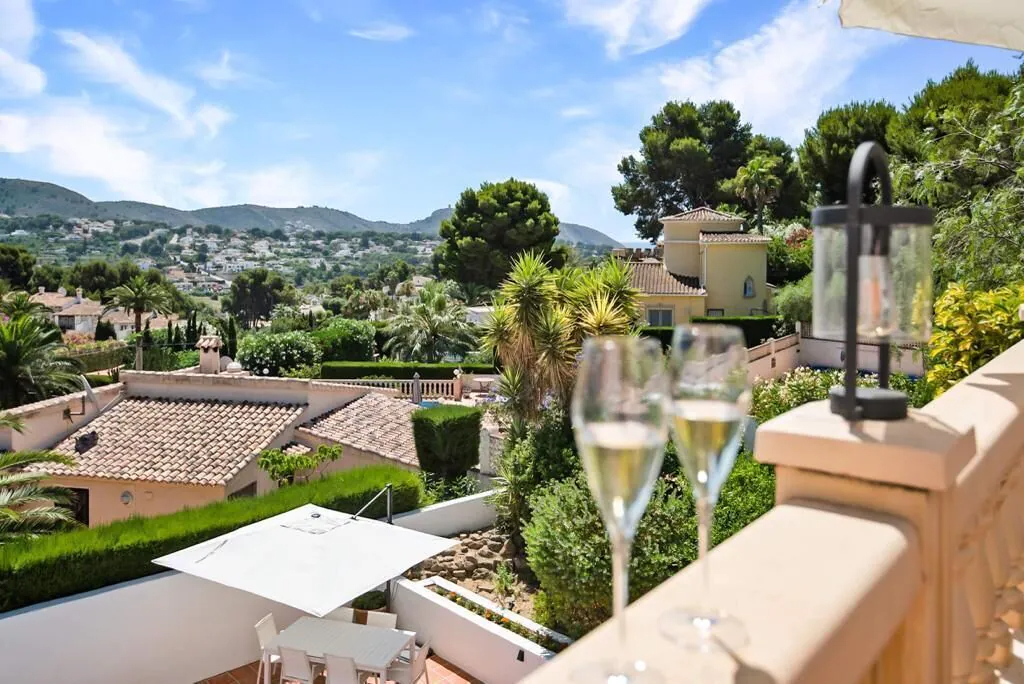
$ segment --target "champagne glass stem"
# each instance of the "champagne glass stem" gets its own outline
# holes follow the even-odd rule
[[[714,505],[707,496],[697,498],[696,509],[698,520],[698,557],[702,567],[703,594],[699,602],[703,608],[711,605],[710,597],[711,581],[709,556],[710,534],[712,526],[713,512]]]
[[[632,540],[624,536],[617,536],[612,542],[613,584],[613,616],[617,624],[618,637],[621,653],[625,653],[627,646],[627,623],[625,612],[629,598],[628,582],[629,578],[629,565],[631,553]]]

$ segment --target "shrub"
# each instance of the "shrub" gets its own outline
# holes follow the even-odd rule
[[[813,285],[811,275],[807,275],[800,280],[786,285],[777,291],[774,302],[776,310],[782,318],[792,323],[801,322],[805,323],[811,321],[813,306]]]
[[[279,486],[292,484],[298,479],[307,483],[311,477],[317,473],[323,464],[336,461],[340,458],[343,452],[342,446],[321,444],[317,448],[306,453],[287,453],[279,449],[270,449],[262,451],[257,460],[258,467],[266,473]]]
[[[548,624],[576,637],[611,617],[611,563],[608,539],[596,506],[583,477],[553,483],[540,489],[531,499],[532,517],[523,532],[529,566],[536,575],[545,598],[543,602]],[[698,553],[695,511],[689,486],[684,480],[663,477],[656,486],[637,533],[630,565],[630,599],[639,597],[693,561]],[[744,454],[739,457],[724,487],[715,510],[711,543],[720,543],[772,508],[775,496],[774,471]]]
[[[94,338],[97,342],[109,340],[116,340],[116,331],[114,325],[109,321],[101,319],[97,323]]]
[[[372,361],[374,357],[374,343],[375,329],[373,324],[368,321],[364,321],[341,318],[331,318],[313,333],[313,338],[321,349],[323,361]]]
[[[449,380],[454,379],[454,370],[459,369],[468,374],[493,374],[497,372],[493,366],[456,363],[425,364],[421,363],[388,361],[370,362],[349,362],[329,361],[322,364],[322,377],[330,379],[358,379],[372,376],[399,379],[411,379],[414,373],[419,373],[421,379],[436,379]]]
[[[423,506],[431,505],[475,494],[480,491],[480,483],[475,475],[468,473],[452,478],[443,478],[420,470],[420,476],[423,483],[424,491]]]
[[[934,331],[930,343],[929,358],[931,363],[926,376],[938,394],[946,390],[1022,339],[1024,327],[1018,317],[1018,308],[1024,300],[1024,285],[1013,288],[1005,287],[990,291],[971,291],[956,283],[950,285],[935,303]]]
[[[114,368],[121,365],[125,362],[125,353],[129,352],[134,363],[134,349],[126,347],[124,343],[113,340],[108,340],[103,342],[91,343],[69,348],[68,355],[79,363],[83,372],[87,373]]]
[[[751,416],[760,424],[806,403],[826,400],[831,387],[844,384],[843,372],[838,370],[818,370],[807,368],[798,368],[779,378],[760,380],[753,385]],[[914,380],[903,374],[892,374],[890,387],[907,393],[912,407],[920,408],[931,400],[932,394],[929,384],[923,380]],[[877,375],[861,375],[858,379],[858,387],[878,387]]]
[[[128,519],[101,526],[45,536],[0,547],[0,611],[6,611],[162,572],[163,568],[154,564],[152,560],[257,521],[309,503],[354,514],[389,482],[394,487],[393,512],[403,512],[417,508],[423,491],[417,474],[392,466],[371,466],[334,474],[310,483],[283,488],[256,498],[238,498],[161,516]],[[383,496],[364,515],[379,517],[385,515]]]
[[[254,375],[271,376],[280,376],[283,371],[320,363],[321,351],[308,333],[294,331],[283,333],[260,333],[247,336],[238,343],[238,362],[246,369],[251,371]]]
[[[412,415],[413,434],[421,470],[448,478],[463,475],[478,462],[481,425],[483,412],[479,408],[456,405],[441,405],[414,411]]]
[[[111,375],[103,374],[86,374],[85,377],[88,382],[90,387],[95,388],[103,387],[117,382],[118,380]]]

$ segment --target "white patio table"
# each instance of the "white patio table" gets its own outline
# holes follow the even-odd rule
[[[412,648],[415,640],[415,632],[370,626],[306,616],[300,618],[281,632],[268,643],[263,655],[263,684],[270,684],[271,663],[270,655],[282,647],[304,650],[312,662],[323,664],[325,654],[352,657],[358,670],[379,675],[381,683],[387,681],[387,668],[404,650]]]

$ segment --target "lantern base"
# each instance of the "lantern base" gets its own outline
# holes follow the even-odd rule
[[[837,386],[830,389],[829,398],[831,411],[850,420],[875,420],[886,421],[901,420],[907,417],[908,411],[908,398],[904,393],[890,389],[857,387],[856,392],[856,402],[855,415],[848,415],[850,409],[847,405],[845,387]]]

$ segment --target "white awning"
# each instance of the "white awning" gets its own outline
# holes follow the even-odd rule
[[[155,560],[157,564],[258,595],[299,609],[315,616],[323,616],[364,593],[398,576],[414,565],[455,545],[456,541],[308,504]]]
[[[1024,51],[1024,0],[842,0],[839,12],[843,27],[858,27],[878,29],[903,35],[942,39],[965,43],[999,47]]]

